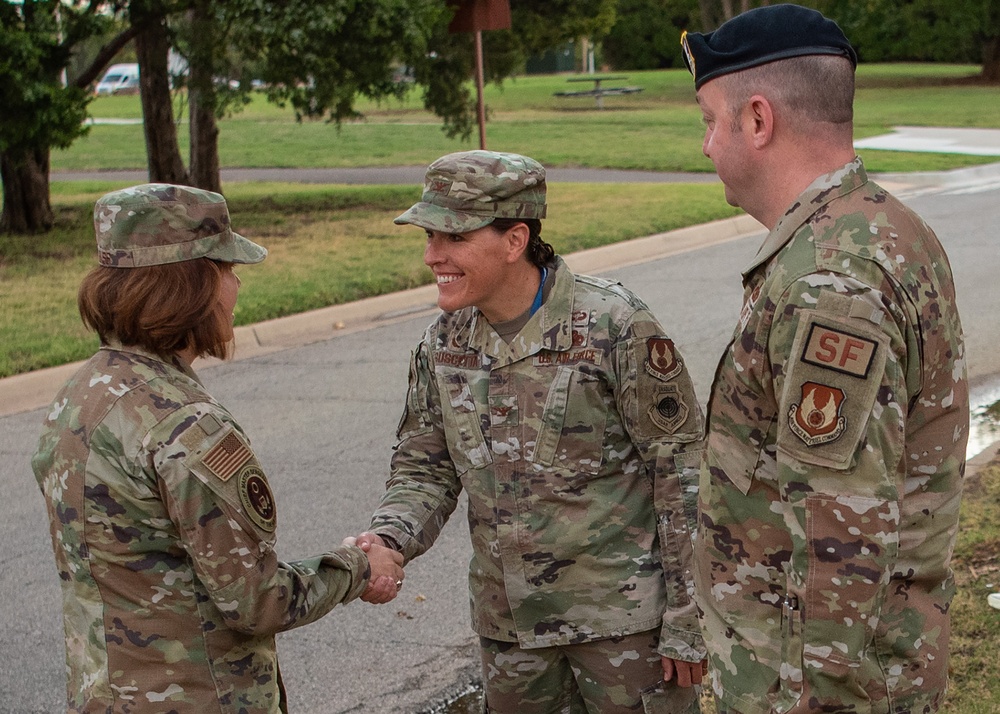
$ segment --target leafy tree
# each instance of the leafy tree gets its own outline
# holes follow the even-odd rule
[[[0,123],[0,153],[4,191],[3,229],[43,231],[52,226],[48,181],[50,147],[65,147],[86,131],[82,124],[89,99],[86,89],[118,49],[135,37],[150,180],[192,184],[219,190],[218,119],[247,101],[248,77],[239,77],[242,67],[258,66],[269,100],[292,106],[300,119],[325,119],[336,122],[356,116],[355,101],[358,96],[376,99],[403,95],[411,86],[393,78],[400,66],[410,72],[423,95],[424,105],[443,119],[443,128],[449,135],[470,136],[476,107],[468,84],[473,68],[473,36],[446,32],[453,11],[448,0],[291,0],[279,3],[268,0],[123,0],[64,3],[57,0],[25,0],[20,5],[0,1],[0,101],[14,121]],[[601,37],[612,27],[617,0],[511,0],[514,30],[485,33],[487,79],[498,82],[518,69],[529,54],[579,36]],[[190,170],[185,169],[179,152],[167,66],[167,52],[172,44],[181,49],[190,63],[187,83],[191,138]],[[57,81],[76,44],[103,33],[124,16],[127,25],[69,88]],[[234,89],[228,85],[231,78],[243,79]]]
[[[681,31],[698,28],[699,10],[697,0],[620,0],[615,24],[603,42],[604,55],[615,69],[656,69],[676,67],[684,67],[680,45]]]
[[[412,89],[409,83],[398,81],[397,71],[404,68],[422,93],[425,107],[443,119],[443,129],[451,136],[470,136],[476,106],[467,82],[474,67],[472,34],[450,34],[447,29],[453,11],[446,0],[323,0],[276,3],[263,0],[189,0],[190,12],[172,18],[175,40],[190,64],[189,86],[191,145],[190,180],[192,184],[218,191],[217,120],[245,102],[249,88],[244,67],[256,67],[269,101],[293,107],[298,119],[325,119],[336,123],[359,116],[354,103],[359,96],[375,100],[400,96]],[[526,55],[581,35],[603,35],[613,22],[616,0],[555,0],[545,3],[511,0],[513,30],[485,32],[486,78],[498,83],[522,66]],[[229,86],[230,79],[240,82],[235,88]]]
[[[988,82],[1000,82],[1000,0],[835,0],[795,0],[800,4],[818,9],[841,25],[863,61],[922,61],[978,63],[982,65],[981,78]],[[726,19],[753,6],[769,4],[769,0],[741,0],[738,4],[732,0],[698,0],[702,29],[713,29]]]
[[[64,148],[86,131],[83,123],[89,98],[86,88],[131,35],[127,32],[121,33],[99,52],[91,64],[71,84],[64,86],[61,78],[70,61],[74,47],[85,39],[104,32],[112,20],[115,8],[113,4],[96,2],[65,4],[50,0],[25,0],[19,4],[0,2],[0,105],[3,109],[3,119],[0,123],[0,178],[3,184],[3,207],[0,213],[0,232],[32,233],[48,230],[54,222],[49,196],[49,160],[51,148]]]

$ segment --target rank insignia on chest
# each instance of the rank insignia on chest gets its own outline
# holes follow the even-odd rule
[[[227,481],[254,455],[250,449],[238,435],[235,431],[231,431],[202,456],[202,462],[207,469],[223,482]]]
[[[577,310],[572,313],[572,325],[571,329],[572,337],[572,348],[578,348],[584,345],[588,342],[591,317],[591,312],[584,310]]]
[[[802,383],[800,403],[791,405],[788,416],[790,429],[808,446],[815,446],[832,442],[843,434],[847,425],[847,419],[840,414],[846,398],[845,393],[841,389],[814,382],[809,381]]]
[[[681,372],[682,365],[676,354],[672,340],[661,337],[651,337],[647,339],[648,354],[644,365],[647,372],[654,377],[660,380],[666,381],[671,379]]]

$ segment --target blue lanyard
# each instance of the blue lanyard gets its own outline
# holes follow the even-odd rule
[[[541,281],[530,310],[529,316],[533,316],[541,306],[543,301],[543,292],[547,275],[547,268],[541,268]]]

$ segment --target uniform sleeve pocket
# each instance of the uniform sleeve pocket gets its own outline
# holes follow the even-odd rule
[[[401,441],[414,436],[430,432],[433,428],[428,412],[429,407],[428,392],[429,386],[428,382],[429,376],[424,355],[424,348],[422,344],[411,354],[407,394],[403,411],[396,432],[397,441]]]
[[[846,470],[852,467],[882,384],[888,346],[888,336],[863,321],[817,314],[806,311],[796,333],[779,406],[777,442],[778,449],[798,461],[837,470]]]

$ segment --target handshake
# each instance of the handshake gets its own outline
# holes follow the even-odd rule
[[[384,604],[394,599],[402,587],[405,576],[403,569],[403,557],[401,553],[387,546],[380,536],[371,532],[364,532],[356,536],[347,537],[343,541],[343,545],[355,545],[367,554],[370,571],[369,584],[360,597],[364,601],[373,604]]]

